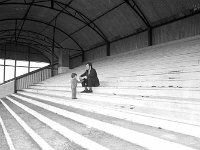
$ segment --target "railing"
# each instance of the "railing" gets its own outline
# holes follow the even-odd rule
[[[4,86],[5,88],[5,93],[13,94],[11,93],[15,92],[15,93],[19,90],[21,90],[27,88],[31,85],[38,83],[47,79],[51,77],[52,75],[52,67],[53,69],[53,74],[55,75],[59,74],[58,73],[57,65],[59,64],[55,64],[53,65],[49,65],[47,66],[36,70],[20,76],[9,80],[1,84],[0,85],[1,86],[2,86],[4,90]],[[11,91],[6,91],[7,89]],[[5,86],[6,85],[8,86]]]

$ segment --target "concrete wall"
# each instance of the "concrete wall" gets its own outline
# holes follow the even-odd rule
[[[158,27],[154,29],[153,30],[153,44],[158,44],[167,42],[180,39],[189,37],[193,36],[198,35],[200,34],[200,14],[198,15],[197,15],[187,18],[162,26]]]
[[[85,52],[85,60],[86,62],[92,60],[104,57],[106,56],[106,46],[102,46],[100,47],[99,47],[95,49],[88,51]]]
[[[148,37],[147,39],[148,35],[147,32],[144,32],[124,39],[111,43],[111,55],[117,54],[125,52],[130,51],[141,48],[148,46]]]
[[[1,85],[0,86],[0,98],[4,97],[13,93],[14,93],[14,81],[12,81],[5,84]]]
[[[78,57],[71,58],[70,61],[70,69],[80,66],[82,63],[82,56],[76,56]]]

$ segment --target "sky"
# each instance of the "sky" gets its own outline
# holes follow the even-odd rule
[[[8,80],[14,78],[14,72],[15,60],[6,59],[5,64],[9,66],[6,66],[5,71],[5,80]],[[28,61],[19,61],[17,60],[16,66],[17,64],[16,72],[16,76],[18,76],[22,75],[26,73],[28,73]],[[32,62],[31,60],[30,65],[30,72],[34,70],[38,69],[45,66],[49,65],[49,63],[43,62]],[[0,59],[0,83],[4,82],[3,81],[4,71],[4,59]]]

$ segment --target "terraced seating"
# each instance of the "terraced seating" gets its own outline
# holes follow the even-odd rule
[[[71,72],[76,72],[79,76],[85,69],[84,65],[71,70],[67,73],[56,76],[17,93],[3,98],[0,103],[0,134],[5,136],[0,137],[0,142],[3,149],[31,149],[70,149],[79,150],[83,149],[96,150],[105,150],[109,149],[114,150],[171,150],[196,150],[200,149],[200,121],[200,114],[199,69],[200,37],[169,43],[109,57],[93,61],[94,68],[97,70],[100,80],[101,86],[93,89],[94,93],[79,93],[84,89],[79,85],[78,90],[78,100],[72,100],[69,81]]]

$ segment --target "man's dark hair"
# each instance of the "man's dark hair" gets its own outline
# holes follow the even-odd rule
[[[78,75],[76,73],[72,73],[71,76],[71,78],[73,78]]]
[[[88,65],[91,66],[92,69],[92,63],[90,62],[88,62],[84,65]]]

